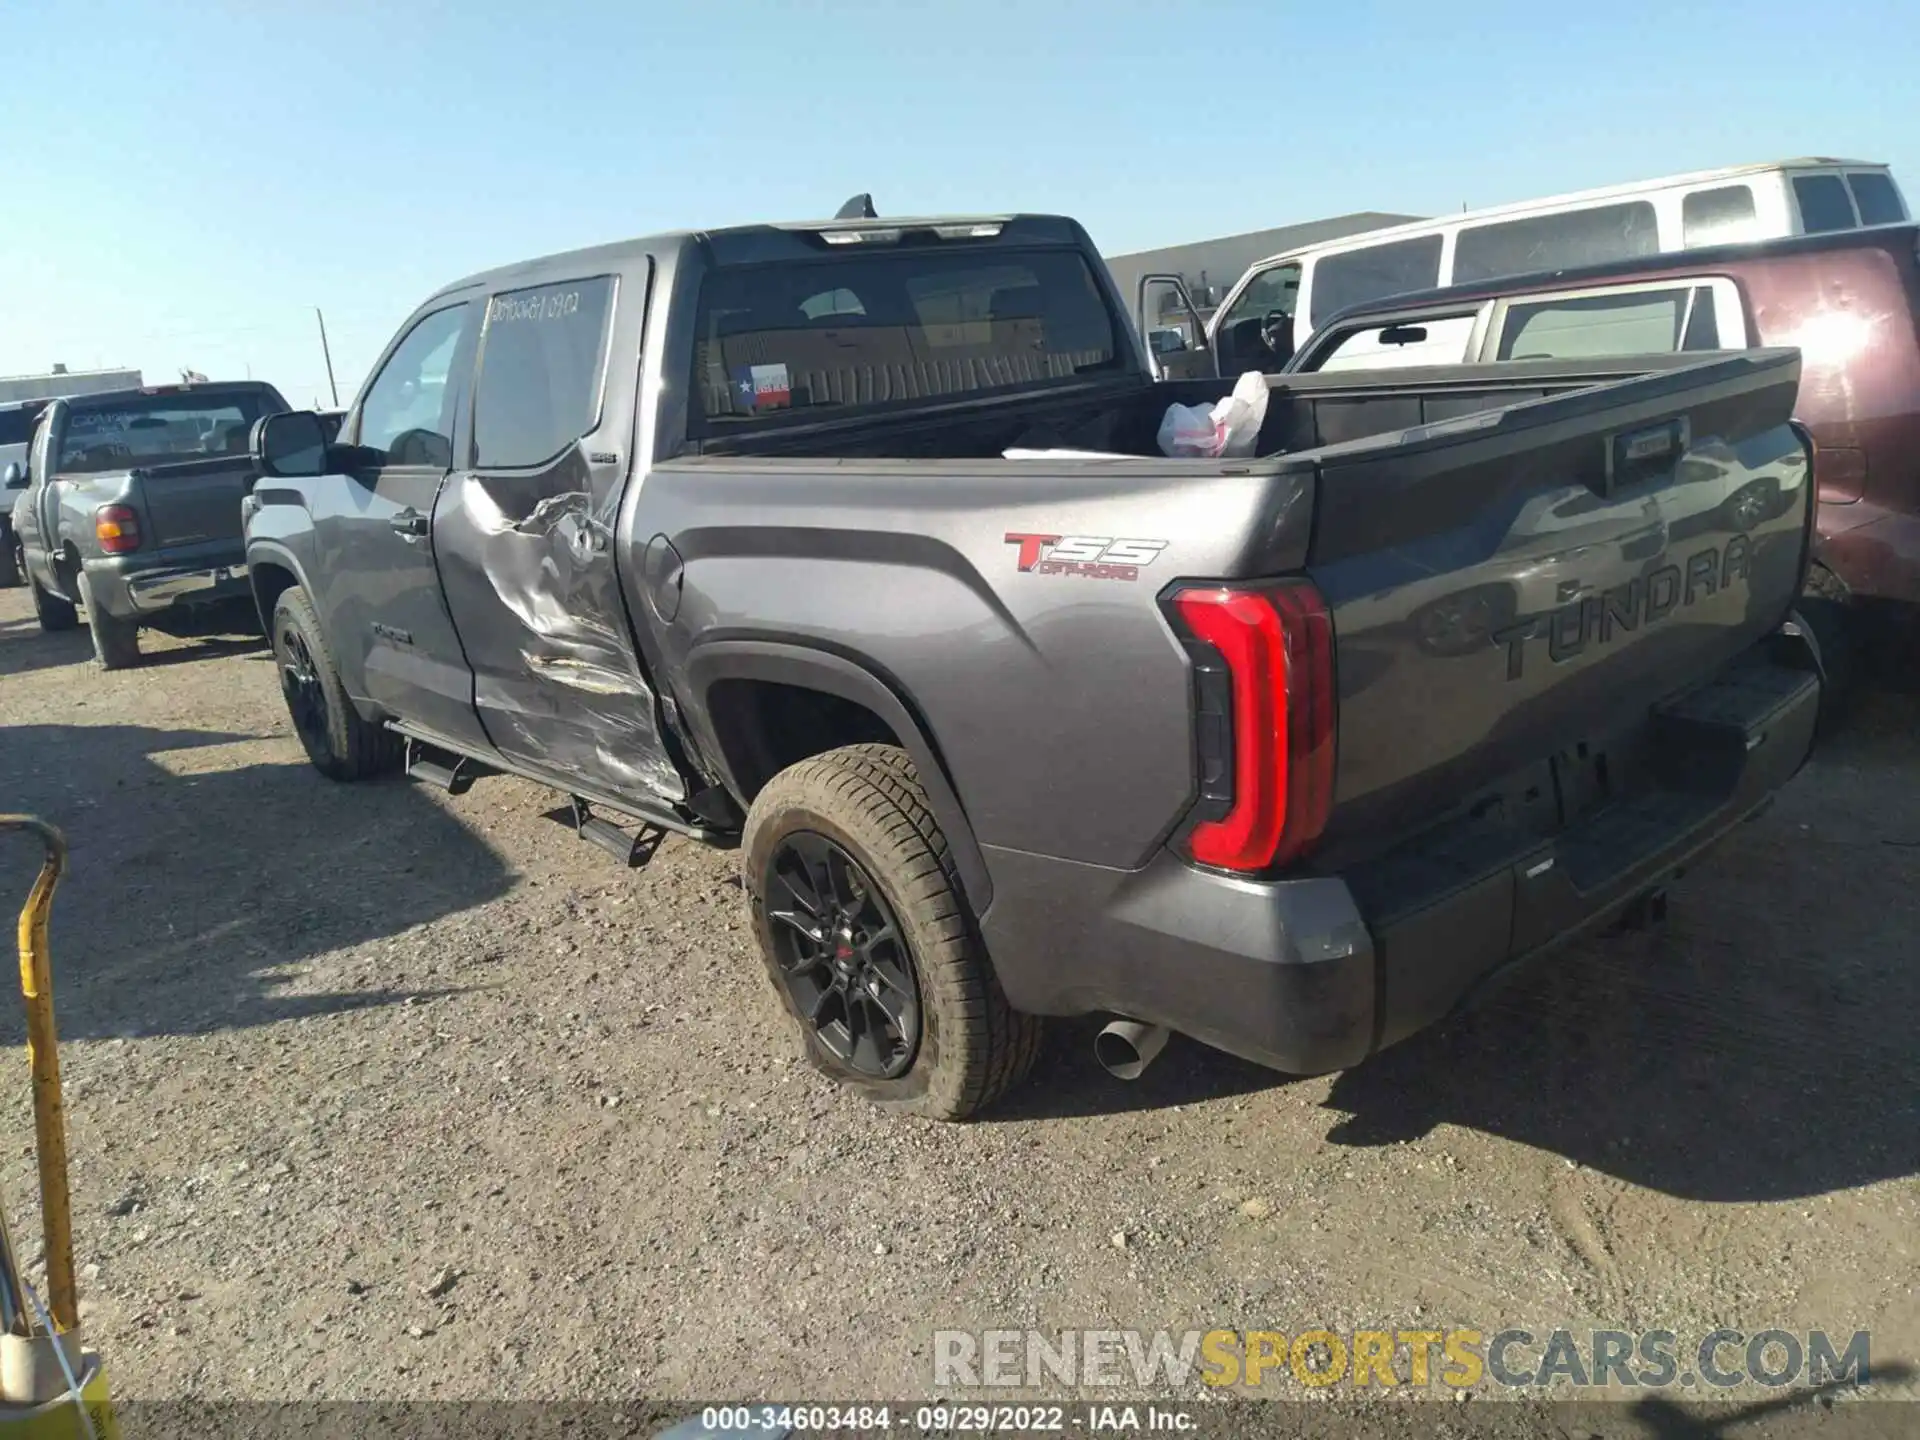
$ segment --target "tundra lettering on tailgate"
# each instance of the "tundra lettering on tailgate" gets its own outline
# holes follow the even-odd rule
[[[1523,675],[1527,640],[1546,636],[1550,661],[1561,664],[1595,646],[1611,643],[1619,632],[1636,630],[1642,623],[1653,623],[1748,576],[1752,547],[1747,535],[1735,535],[1723,548],[1711,547],[1691,554],[1683,565],[1669,564],[1595,596],[1587,597],[1545,614],[1531,616],[1492,634],[1491,640],[1507,650],[1507,680],[1519,680]]]
[[[1004,543],[1018,545],[1017,568],[1022,573],[1073,575],[1087,578],[1137,581],[1141,567],[1151,563],[1168,546],[1168,541],[1151,539],[1117,539],[1109,537],[1007,532]]]

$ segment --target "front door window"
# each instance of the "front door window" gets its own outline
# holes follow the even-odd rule
[[[361,404],[357,444],[377,455],[376,465],[428,464],[445,469],[452,463],[452,392],[449,376],[460,337],[466,306],[458,305],[423,316],[391,354],[368,388]]]

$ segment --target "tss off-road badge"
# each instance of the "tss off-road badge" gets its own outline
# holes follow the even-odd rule
[[[1017,568],[1022,573],[1070,575],[1086,578],[1133,581],[1139,578],[1140,569],[1157,558],[1170,542],[1151,539],[1119,539],[1095,536],[1070,536],[1009,532],[1004,537],[1006,544],[1018,545]]]

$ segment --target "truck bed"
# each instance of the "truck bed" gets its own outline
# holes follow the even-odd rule
[[[1156,435],[1168,404],[1210,404],[1231,390],[1232,380],[1205,379],[1091,383],[1074,390],[1008,398],[971,399],[915,407],[910,412],[820,422],[739,437],[687,442],[683,456],[720,456],[936,459],[999,459],[1008,448],[1077,449],[1163,460]],[[1596,385],[1697,366],[1699,355],[1637,358],[1630,370],[1619,361],[1540,361],[1268,376],[1269,405],[1255,456],[1268,457],[1350,441]]]
[[[1058,732],[1033,737],[1054,785],[1090,764],[1131,775],[1141,813],[1122,826],[1035,822],[1006,766],[983,752],[976,782],[986,816],[1023,814],[1008,842],[1059,849],[1088,843],[1108,863],[1138,865],[1192,792],[1187,691],[1161,615],[1126,586],[1081,585],[1081,606],[1108,618],[1097,657],[1065,650],[1027,627],[1052,615],[1045,596],[1020,587],[1003,533],[1166,537],[1170,548],[1141,578],[1156,588],[1178,578],[1308,574],[1332,609],[1340,684],[1336,804],[1323,851],[1335,865],[1384,848],[1415,826],[1719,668],[1781,622],[1797,591],[1806,538],[1805,453],[1786,424],[1799,368],[1793,352],[1750,352],[1732,357],[1676,357],[1623,379],[1618,364],[1542,363],[1275,377],[1256,460],[1220,462],[1147,456],[1166,403],[1218,398],[1225,381],[1185,381],[1038,400],[962,405],[888,422],[811,426],[668,462],[648,475],[649,509],[759,513],[791,552],[769,562],[798,586],[809,550],[843,548],[848,530],[871,529],[874,576],[904,598],[936,584],[955,607],[955,628],[1006,636],[1014,648],[987,647],[999,662],[1057,689],[1067,710]],[[1096,460],[984,460],[1015,444],[1139,452],[1139,465]],[[1127,732],[1104,737],[1116,753],[1086,756],[1081,707],[1129,714]],[[880,578],[926,545],[947,555],[945,580]],[[1641,433],[1678,447],[1628,471],[1613,450]],[[788,477],[807,456],[823,468],[797,499]],[[952,672],[989,686],[970,658],[956,656]],[[1105,670],[1107,652],[1139,657],[1118,675]],[[823,622],[820,640],[853,642]],[[912,673],[919,658],[885,657]]]
[[[194,545],[214,541],[242,542],[243,529],[240,506],[256,475],[250,457],[245,453],[208,457],[133,469],[131,473],[153,526],[157,543],[162,546]]]

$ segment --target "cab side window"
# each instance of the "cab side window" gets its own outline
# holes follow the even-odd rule
[[[1652,203],[1644,200],[1592,206],[1470,227],[1458,232],[1451,282],[1457,284],[1655,254],[1660,250],[1656,212]]]
[[[1345,308],[1396,295],[1428,289],[1438,285],[1444,238],[1438,233],[1326,254],[1317,261],[1311,284],[1310,304],[1312,323],[1316,326]]]
[[[474,465],[481,469],[508,469],[538,466],[553,460],[598,425],[607,334],[614,307],[614,277],[602,276],[498,294],[488,304],[474,404]]]
[[[1737,243],[1760,238],[1754,196],[1750,186],[1741,184],[1698,190],[1685,195],[1682,202],[1682,243],[1684,247]]]
[[[396,347],[370,384],[360,405],[357,445],[374,453],[377,465],[424,465],[451,466],[454,400],[457,390],[450,373],[470,306],[463,302],[421,317]]]

